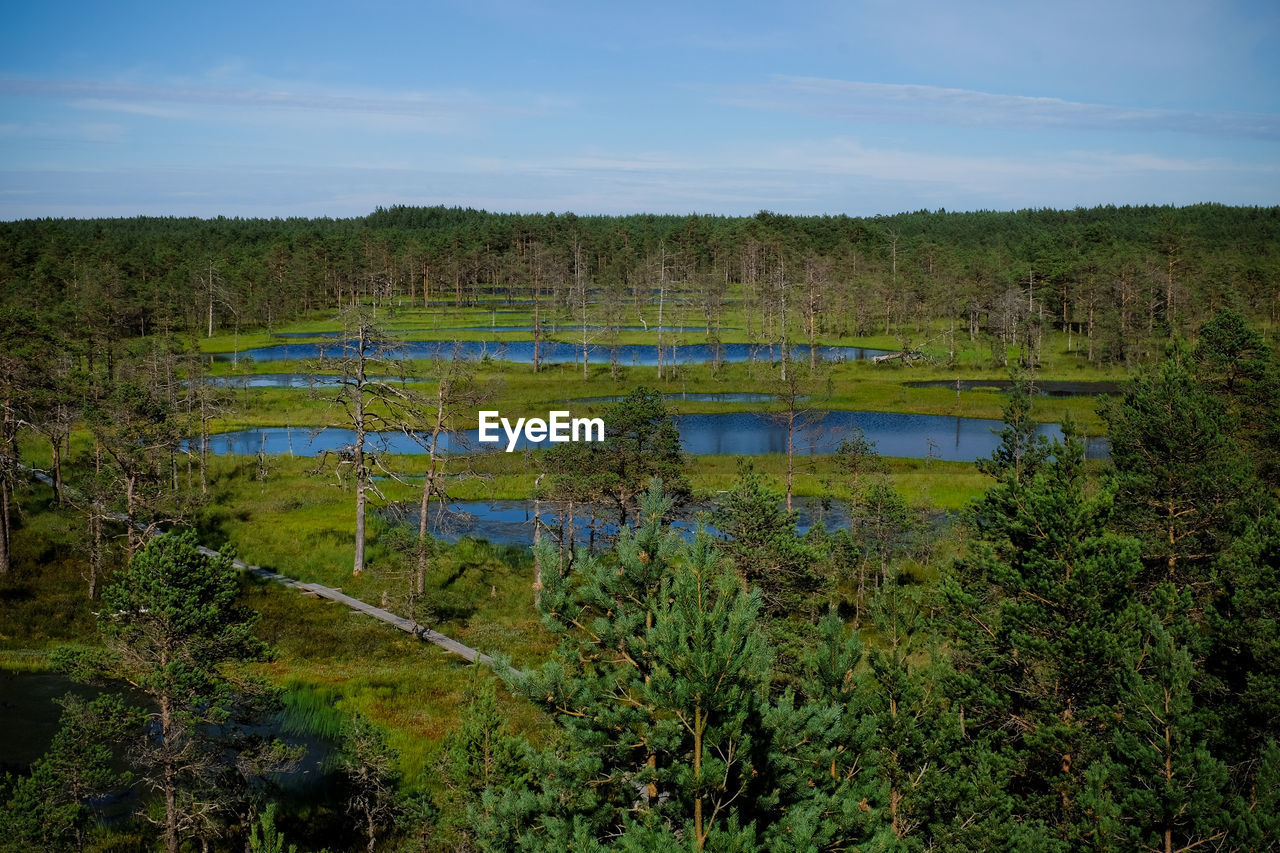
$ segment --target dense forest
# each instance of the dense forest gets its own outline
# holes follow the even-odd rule
[[[663,293],[685,324],[718,330],[731,284],[740,286],[750,337],[765,340],[785,334],[928,337],[944,325],[951,336],[988,334],[1010,343],[1035,337],[1048,327],[1081,337],[1090,362],[1130,364],[1154,353],[1144,340],[1190,332],[1219,308],[1231,308],[1272,328],[1279,318],[1280,209],[1202,205],[958,213],[922,212],[870,218],[785,216],[762,212],[753,217],[514,215],[464,209],[393,207],[351,220],[130,219],[24,221],[0,224],[0,287],[6,303],[73,320],[88,341],[176,330],[213,332],[234,327],[276,327],[305,314],[362,299],[389,306],[507,302],[534,305],[556,316],[610,326],[633,323],[651,294]]]
[[[390,208],[358,220],[43,220],[0,224],[0,666],[36,665],[85,688],[65,696],[59,728],[44,754],[0,777],[0,850],[361,850],[1019,851],[1280,851],[1280,368],[1272,332],[1280,315],[1280,210],[1211,206],[804,218],[514,216],[448,208]],[[354,315],[362,355],[368,318],[477,316],[476,307],[529,317],[535,342],[558,324],[603,330],[674,323],[766,343],[878,336],[954,358],[956,338],[992,346],[987,372],[1015,368],[994,454],[966,466],[982,489],[959,513],[907,499],[894,475],[954,479],[957,467],[882,459],[856,431],[810,467],[822,502],[848,509],[802,530],[792,506],[792,464],[759,456],[715,480],[684,452],[660,390],[636,386],[605,407],[606,441],[534,452],[500,470],[536,501],[568,503],[568,527],[534,524],[533,551],[429,538],[426,509],[478,472],[464,454],[423,453],[406,462],[346,456],[336,484],[324,458],[211,457],[206,439],[256,398],[215,385],[193,339]],[[438,436],[473,417],[480,400],[556,401],[568,373],[460,360],[378,365],[372,372],[424,378],[373,392],[363,356],[330,366],[337,385],[265,397],[298,417],[338,399],[359,433],[379,423]],[[304,579],[333,583],[425,626],[460,632],[495,655],[492,671],[426,655],[417,641],[236,571],[229,546],[240,537]],[[1052,357],[1127,376],[1120,393],[1088,402],[1108,439],[1108,459],[1086,459],[1081,433],[1067,416],[1053,439],[1037,430],[1037,400],[1024,376],[1052,340]],[[778,418],[795,417],[821,385],[849,386],[850,409],[882,382],[910,409],[904,361],[810,366],[760,363]],[[370,516],[370,563],[363,563],[365,490],[423,508],[417,529]],[[574,549],[573,503],[593,505],[617,530]],[[286,779],[323,746],[323,785],[298,798]],[[627,374],[630,385],[662,378],[662,361]],[[691,530],[677,512],[696,499],[708,507]],[[355,493],[359,538],[352,572],[351,502]],[[494,392],[487,380],[518,375],[523,385]]]

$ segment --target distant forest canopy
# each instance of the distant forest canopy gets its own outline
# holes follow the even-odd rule
[[[1056,327],[1088,341],[1087,356],[1097,363],[1129,362],[1150,352],[1149,341],[1193,330],[1218,308],[1232,308],[1270,330],[1280,318],[1280,209],[1207,204],[1187,207],[1100,207],[1091,209],[907,213],[878,217],[756,215],[752,217],[648,215],[501,214],[463,208],[394,206],[354,219],[45,219],[0,223],[0,290],[6,303],[46,316],[73,316],[86,335],[139,335],[161,330],[206,334],[233,328],[275,327],[306,314],[360,299],[390,306],[535,301],[546,311],[605,326],[628,323],[662,291],[690,324],[718,330],[727,303],[741,298],[749,337],[797,334],[916,337],[939,327],[1016,344],[1022,336]]]

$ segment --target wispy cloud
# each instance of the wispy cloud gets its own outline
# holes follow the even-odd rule
[[[73,79],[51,79],[0,77],[0,96],[66,100],[78,107],[177,117],[181,115],[156,105],[173,104],[189,107],[208,106],[274,112],[287,110],[356,115],[378,115],[443,121],[461,117],[542,115],[562,107],[564,103],[552,97],[536,95],[514,95],[502,101],[467,91],[431,92],[333,91],[281,86],[272,88],[177,85],[141,85]]]
[[[547,159],[523,156],[458,158],[452,162],[417,166],[370,163],[362,167],[291,165],[160,169],[150,167],[0,171],[0,186],[15,194],[0,198],[0,218],[46,215],[52,204],[62,215],[132,215],[144,211],[181,215],[356,215],[392,203],[469,205],[509,211],[573,210],[579,213],[702,212],[749,214],[764,208],[781,212],[873,214],[928,207],[953,209],[1087,206],[1135,197],[1150,203],[1185,204],[1208,200],[1245,204],[1272,203],[1280,186],[1280,170],[1269,164],[1242,164],[1215,158],[1181,158],[1149,153],[1078,151],[1050,155],[994,156],[904,151],[864,144],[848,137],[751,144],[711,154],[618,151],[613,158],[586,151]]]
[[[736,87],[720,91],[719,100],[732,105],[766,110],[791,111],[858,121],[908,122],[971,127],[997,127],[1031,131],[1068,131],[1072,130],[1187,133],[1227,137],[1243,137],[1270,140],[1280,140],[1280,115],[1264,113],[1204,112],[1109,105],[923,85],[864,82],[813,77],[777,76],[764,85]]]

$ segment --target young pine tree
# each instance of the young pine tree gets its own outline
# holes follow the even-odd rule
[[[1003,476],[974,507],[970,517],[976,540],[943,583],[957,675],[957,701],[964,707],[966,732],[1010,762],[1005,791],[1012,803],[1011,818],[1025,827],[1043,826],[1048,840],[1067,849],[1084,845],[1093,823],[1079,802],[1088,766],[1106,754],[1119,693],[1118,676],[1131,662],[1132,633],[1119,618],[1132,602],[1131,586],[1141,567],[1136,543],[1105,531],[1111,499],[1107,491],[1094,495],[1087,492],[1083,467],[1083,445],[1068,429],[1066,443],[1055,443],[1031,470],[1002,463]]]
[[[771,665],[758,620],[759,602],[723,564],[705,535],[687,545],[663,522],[671,503],[656,482],[640,500],[643,523],[637,531],[622,530],[615,556],[576,555],[573,562],[543,573],[547,584],[540,602],[545,624],[562,638],[554,658],[533,673],[505,673],[511,687],[544,709],[560,726],[559,744],[531,757],[528,782],[486,792],[485,808],[492,817],[480,828],[485,849],[592,849],[607,843],[623,850],[676,846],[699,850],[736,845],[751,849],[759,826],[769,821],[771,796],[763,761],[768,746],[762,723]],[[545,566],[555,566],[555,554],[544,548]]]

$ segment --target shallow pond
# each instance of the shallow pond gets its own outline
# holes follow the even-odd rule
[[[894,413],[833,411],[813,413],[824,417],[795,435],[796,453],[822,455],[834,453],[843,437],[855,428],[861,428],[880,455],[894,457],[970,461],[990,455],[1000,442],[997,433],[1003,427],[999,420],[946,416]],[[787,428],[773,415],[749,411],[745,413],[687,414],[674,416],[687,453],[694,454],[756,455],[787,452]],[[209,449],[218,454],[312,455],[349,446],[354,440],[354,430],[333,428],[317,431],[304,428],[267,427],[212,435]],[[418,454],[424,452],[420,444],[402,433],[383,433],[371,438],[370,449],[389,454]],[[466,444],[444,443],[447,451],[496,449],[496,444],[477,444],[475,429],[465,433]],[[1089,458],[1105,458],[1108,449],[1104,438],[1088,439],[1086,451]],[[1061,436],[1058,424],[1042,424],[1038,431],[1050,437]],[[521,449],[549,444],[528,442],[522,435],[515,446]]]
[[[61,709],[56,701],[69,692],[86,699],[94,698],[100,690],[75,683],[59,673],[0,670],[0,771],[23,771],[47,749],[59,727]]]
[[[450,359],[456,353],[468,359],[490,359],[531,364],[533,360],[533,341],[412,341],[400,344],[392,353],[393,357],[404,359]],[[328,355],[335,357],[342,356],[342,345],[334,343],[296,343],[249,349],[236,354],[220,353],[213,356],[215,361],[253,360],[259,362],[285,360],[313,360]],[[657,364],[657,349],[656,345],[627,344],[614,347],[588,346],[588,363],[609,365],[615,357],[620,365],[653,366]],[[779,355],[779,349],[747,344],[721,344],[720,359],[724,362],[770,361]],[[664,362],[668,364],[700,364],[713,362],[713,348],[706,344],[691,344],[686,346],[664,347]],[[563,342],[543,341],[539,347],[540,360],[545,363],[581,363],[582,347]],[[847,346],[819,346],[817,351],[821,359],[828,362],[857,361],[885,354],[886,350]],[[791,358],[796,361],[808,361],[809,346],[800,345],[793,348]]]
[[[333,387],[342,384],[342,377],[337,375],[323,374],[278,373],[274,374],[249,374],[206,377],[205,382],[216,387],[239,388],[291,388],[306,389],[316,387]],[[429,381],[424,377],[395,377],[384,381],[397,382],[420,382]]]
[[[1033,383],[1030,390],[1034,395],[1059,398],[1089,396],[1119,393],[1121,386],[1119,382],[1096,381],[1042,380]],[[958,388],[963,391],[989,391],[1010,392],[1013,383],[1007,380],[928,380],[905,382],[906,386],[916,388],[946,388],[954,390]]]
[[[62,709],[57,700],[69,693],[88,700],[98,696],[102,690],[75,682],[61,672],[0,670],[0,771],[23,772],[47,750],[60,726]],[[305,747],[306,753],[296,769],[286,773],[270,774],[277,783],[293,788],[307,788],[319,783],[325,784],[326,762],[332,750],[328,743],[314,736],[287,732],[282,716],[275,716],[245,730],[253,734],[279,738],[289,745]],[[129,701],[145,708],[147,699],[141,694],[129,690],[126,694]]]
[[[661,398],[667,402],[678,402],[682,401],[695,402],[751,403],[764,403],[776,400],[774,395],[764,393],[746,392],[716,392],[706,393],[682,392],[680,393],[664,393]],[[615,403],[625,399],[627,395],[607,395],[603,396],[595,396],[568,398],[568,402],[595,403]],[[799,399],[809,399],[805,397]]]
[[[429,527],[434,536],[450,542],[466,537],[485,539],[494,544],[531,545],[533,529],[533,501],[529,500],[453,501],[449,513],[441,514],[433,507],[428,516]],[[797,531],[804,533],[821,520],[828,528],[849,526],[850,518],[847,508],[839,503],[824,507],[819,501],[811,499],[795,499]],[[586,545],[591,537],[589,526],[592,521],[592,512],[577,510],[574,514],[573,524],[576,543]],[[382,511],[389,517],[407,522],[412,529],[417,529],[419,514],[416,504],[400,508],[390,507]],[[672,526],[691,536],[698,526],[698,508],[692,508],[673,521]],[[544,525],[559,525],[565,522],[558,506],[544,501],[539,510]],[[596,537],[611,537],[617,533],[616,524],[599,524],[596,529]],[[712,536],[717,534],[715,527],[704,521],[704,527]],[[600,509],[599,516],[612,517],[612,510]]]

